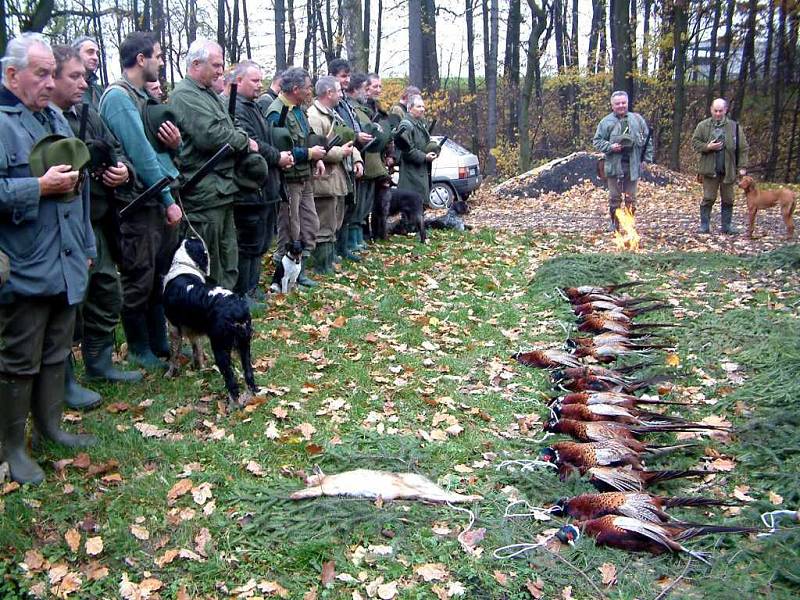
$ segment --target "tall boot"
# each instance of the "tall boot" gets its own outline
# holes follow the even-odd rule
[[[368,249],[368,245],[365,240],[364,233],[364,229],[363,225],[358,224],[356,231],[356,238],[358,250],[362,251],[362,252]]]
[[[258,302],[264,302],[266,298],[264,291],[261,287],[260,281],[262,270],[262,262],[263,256],[253,257],[250,273],[249,294]]]
[[[122,314],[121,319],[128,345],[128,361],[132,364],[136,365],[148,370],[166,369],[167,365],[152,352],[149,339],[149,333],[147,325],[147,320],[144,310],[129,312],[125,310]]]
[[[147,310],[147,324],[149,343],[151,351],[155,356],[162,358],[168,358],[170,353],[167,332],[166,319],[163,304],[159,303],[150,305]]]
[[[733,209],[733,204],[721,204],[721,218],[722,234],[735,235],[739,233],[739,231],[733,227],[732,223]]]
[[[30,412],[33,381],[32,377],[17,377],[3,374],[0,378],[0,454],[0,460],[8,463],[12,480],[22,484],[28,483],[35,484],[41,483],[45,476],[43,471],[35,461],[28,455],[26,445],[26,423]]]
[[[101,395],[91,390],[80,385],[77,381],[74,374],[74,358],[71,353],[65,362],[64,386],[63,395],[66,406],[72,409],[79,410],[89,410],[101,404],[103,399]]]
[[[113,346],[113,334],[102,334],[96,335],[85,331],[82,346],[83,357],[87,376],[90,380],[97,379],[113,382],[139,382],[143,377],[140,371],[123,371],[115,368],[112,360]]]
[[[713,202],[709,202],[704,199],[700,206],[700,224],[699,233],[704,234],[710,234],[710,219],[713,206]]]
[[[309,255],[305,251],[303,254],[303,258],[300,272],[297,279],[297,284],[306,287],[312,288],[318,286],[317,282],[313,280],[308,276],[307,271],[307,265],[309,261]]]
[[[53,365],[41,365],[39,374],[34,381],[31,402],[33,418],[38,432],[44,437],[62,445],[73,448],[84,448],[95,444],[97,440],[94,436],[81,434],[71,434],[61,429],[61,419],[63,414],[64,400],[64,381],[66,366],[64,362]]]
[[[313,255],[314,259],[314,271],[319,274],[324,275],[330,274],[332,261],[330,259],[330,254],[332,250],[332,243],[328,242],[321,242],[316,245]]]
[[[353,253],[350,243],[351,235],[350,231],[351,231],[350,227],[345,225],[339,232],[337,239],[337,250],[342,259],[354,262],[360,262],[360,257]]]
[[[233,290],[236,294],[245,295],[250,291],[251,277],[251,269],[252,257],[245,256],[240,253],[238,259],[238,278]]]

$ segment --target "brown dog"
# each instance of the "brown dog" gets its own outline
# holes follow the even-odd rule
[[[759,191],[752,177],[745,175],[737,185],[744,191],[747,202],[749,220],[747,234],[749,238],[753,237],[756,216],[759,209],[764,209],[779,205],[782,217],[786,227],[786,239],[793,239],[795,229],[792,216],[796,203],[796,193],[790,189],[782,188]]]

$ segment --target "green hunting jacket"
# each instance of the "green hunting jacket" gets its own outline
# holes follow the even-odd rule
[[[293,155],[295,164],[284,173],[286,182],[301,182],[310,179],[312,175],[312,166],[308,152],[309,146],[308,137],[310,130],[305,110],[300,106],[292,105],[282,92],[270,105],[266,113],[268,123],[278,127],[281,113],[285,105],[289,107],[284,126],[289,132],[294,144]]]
[[[725,130],[725,139],[723,148],[724,156],[725,172],[723,183],[728,184],[735,183],[738,175],[738,170],[747,166],[749,146],[743,130],[736,122],[726,116],[722,119]],[[711,177],[716,177],[716,152],[707,150],[707,144],[713,140],[714,122],[713,118],[709,117],[698,124],[692,136],[692,147],[699,155],[698,174]],[[737,133],[738,131],[739,157],[738,165],[736,163],[736,155]]]
[[[372,135],[376,139],[362,150],[362,156],[364,160],[364,170],[363,179],[368,180],[383,178],[389,175],[383,159],[383,152],[391,136],[390,126],[386,118],[386,113],[380,109],[379,105],[374,103],[381,115],[376,119],[376,110],[367,103],[358,102],[353,100],[351,104],[358,119],[362,130]]]
[[[610,152],[611,144],[617,143],[620,137],[627,132],[622,132],[621,119],[612,112],[604,117],[599,123],[593,139],[593,145],[595,149],[605,154],[605,177],[618,178],[623,177],[622,162],[622,152]],[[642,149],[645,148],[644,155],[644,162],[653,162],[653,146],[652,137],[648,137],[648,128],[644,119],[640,114],[633,112],[627,112],[627,121],[630,131],[626,133],[631,136],[633,143],[629,164],[630,168],[629,176],[631,181],[637,181],[640,175],[640,165],[642,161]]]
[[[398,184],[398,188],[419,193],[424,201],[428,198],[430,190],[430,163],[427,162],[425,149],[430,141],[430,136],[424,122],[419,119],[415,119],[409,114],[399,123],[397,135],[403,137],[409,147],[407,150],[402,150],[400,154],[400,172]]]
[[[246,152],[249,146],[247,132],[235,126],[221,99],[212,89],[201,86],[188,77],[177,83],[171,95],[170,104],[175,110],[182,140],[176,161],[182,181],[188,180],[226,143],[230,144],[236,152],[222,161],[190,192],[180,197],[187,212],[194,212],[227,205],[233,202],[239,190],[234,178],[234,167],[237,155]]]

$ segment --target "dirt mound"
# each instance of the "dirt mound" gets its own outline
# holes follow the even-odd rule
[[[585,152],[577,152],[567,156],[556,159],[500,184],[494,189],[495,193],[505,196],[511,196],[535,198],[542,194],[551,193],[561,194],[588,182],[597,187],[605,187],[605,182],[596,176],[598,155]],[[642,181],[659,185],[665,185],[675,183],[684,183],[685,177],[666,168],[656,165],[648,165],[641,178]]]

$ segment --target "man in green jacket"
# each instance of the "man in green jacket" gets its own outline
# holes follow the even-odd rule
[[[628,94],[624,91],[614,91],[611,96],[612,111],[600,121],[593,139],[593,146],[599,151],[605,153],[605,174],[609,190],[609,209],[612,229],[616,229],[618,224],[615,212],[621,206],[624,194],[625,207],[635,213],[637,184],[644,163],[653,161],[653,145],[646,122],[640,114],[628,111]]]
[[[119,320],[122,303],[121,286],[116,264],[119,260],[119,229],[115,213],[114,189],[121,187],[130,187],[132,168],[123,155],[121,146],[105,125],[96,110],[87,105],[78,111],[88,84],[84,77],[84,66],[80,56],[74,48],[67,46],[53,46],[56,63],[52,105],[60,110],[76,136],[83,134],[83,139],[92,151],[93,161],[90,167],[91,221],[96,241],[97,257],[89,271],[89,279],[76,334],[81,341],[86,373],[91,378],[114,382],[141,381],[142,375],[137,371],[120,371],[113,366],[112,359],[115,328]],[[77,385],[68,362],[66,377],[65,403],[71,408],[87,409],[102,401],[100,395]],[[83,126],[82,110],[87,111]]]
[[[187,179],[194,175],[225,143],[229,144],[239,156],[249,151],[258,152],[258,144],[243,130],[236,126],[219,96],[212,89],[213,82],[222,76],[224,64],[221,46],[214,42],[199,38],[189,46],[186,58],[187,76],[175,86],[170,102],[176,113],[183,141],[178,153],[177,162],[182,177]],[[210,277],[216,284],[231,290],[238,280],[238,252],[233,205],[239,190],[234,178],[235,155],[225,159],[190,192],[181,196],[187,219],[207,245],[210,259]],[[188,223],[183,223],[181,233],[185,236],[189,230]]]
[[[745,135],[738,123],[727,117],[728,103],[721,97],[713,101],[710,108],[711,116],[698,124],[692,136],[692,147],[699,155],[698,174],[702,177],[703,189],[703,197],[700,207],[700,233],[710,234],[710,219],[712,208],[718,193],[721,197],[721,225],[723,234],[733,234],[737,231],[731,226],[734,198],[734,188],[737,178],[737,173],[743,177],[746,173],[745,167],[748,162],[748,145]]]
[[[85,76],[87,88],[84,93],[83,101],[89,104],[97,111],[101,99],[104,89],[100,82],[97,72],[100,66],[101,55],[98,43],[94,38],[87,36],[80,36],[73,41],[71,45],[79,54],[82,60],[85,70]]]
[[[400,154],[400,172],[398,184],[398,188],[418,193],[424,201],[430,194],[430,168],[432,163],[438,155],[430,143],[430,135],[423,120],[425,109],[424,101],[420,95],[413,95],[408,100],[408,113],[398,127],[397,135],[402,141],[397,143]]]
[[[292,137],[294,165],[285,172],[286,189],[289,201],[280,204],[278,220],[278,246],[276,254],[273,258],[276,262],[281,260],[287,242],[299,240],[303,243],[305,258],[309,257],[316,247],[316,237],[319,230],[319,222],[314,201],[312,177],[326,174],[323,159],[326,154],[325,146],[309,142],[310,129],[303,105],[311,99],[312,86],[310,77],[304,69],[295,67],[286,70],[281,77],[281,92],[267,110],[267,121],[274,126],[284,126]],[[301,286],[314,287],[317,283],[307,276],[305,262],[297,281]],[[279,122],[286,106],[285,123]]]

